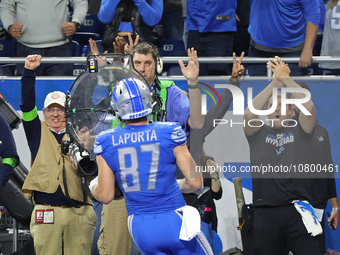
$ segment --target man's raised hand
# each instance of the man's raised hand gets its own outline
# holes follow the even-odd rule
[[[189,48],[191,49],[188,49],[188,63],[185,67],[183,61],[179,60],[178,62],[181,68],[182,73],[185,78],[189,81],[196,82],[198,82],[199,70],[199,64],[197,55],[197,51],[193,48]]]
[[[40,67],[42,57],[43,56],[39,55],[35,54],[37,55],[28,55],[26,58],[25,63],[25,67],[26,69],[35,70],[39,65]]]
[[[245,52],[242,52],[238,62],[236,59],[236,54],[237,53],[233,52],[233,64],[231,77],[233,78],[237,78],[239,79],[243,74],[245,70],[244,66],[240,63],[242,63],[242,60],[245,54]]]
[[[285,63],[284,63],[280,57],[276,56],[274,57],[276,58],[270,58],[270,60],[271,61],[267,62],[267,68],[271,70],[278,79],[285,78],[289,78],[290,76],[290,71],[291,73],[289,66]]]
[[[133,46],[137,44],[139,40],[139,35],[136,35],[135,41],[133,43],[132,37],[130,32],[128,35],[129,43],[126,43],[124,47],[124,53],[126,54],[130,54],[132,50]]]

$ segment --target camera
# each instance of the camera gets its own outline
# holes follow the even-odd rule
[[[21,122],[21,118],[20,116],[17,112],[5,98],[0,94],[0,111],[3,115],[10,126],[10,127],[13,131],[14,128],[16,128],[16,130]]]
[[[78,168],[83,174],[93,176],[97,175],[98,171],[97,166],[95,159],[95,155],[91,151],[89,152],[83,149],[79,149],[79,148],[76,144],[72,143],[70,143],[68,149],[69,154],[71,155],[74,161]]]

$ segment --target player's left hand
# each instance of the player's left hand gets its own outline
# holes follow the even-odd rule
[[[312,50],[308,50],[304,49],[303,50],[300,57],[299,66],[301,68],[307,68],[312,65],[311,64],[313,55],[313,54]]]
[[[89,189],[91,192],[92,194],[92,190],[94,186],[94,185],[98,185],[98,176],[97,176],[92,180],[91,181],[89,185]]]
[[[179,60],[178,62],[181,68],[182,73],[185,78],[189,81],[194,82],[198,81],[199,71],[199,64],[197,54],[197,52],[193,47],[188,49],[188,62],[187,66],[184,66],[184,64],[182,60]]]
[[[76,32],[77,28],[75,24],[76,23],[70,22],[65,22],[62,24],[62,28],[66,36],[70,36],[74,34]]]
[[[339,217],[339,212],[335,210],[333,210],[330,217],[327,218],[328,224],[329,222],[329,227],[335,230],[337,228]]]

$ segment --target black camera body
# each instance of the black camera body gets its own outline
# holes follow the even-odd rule
[[[64,155],[68,153],[70,154],[78,168],[84,175],[93,176],[97,176],[98,172],[97,164],[96,163],[95,158],[95,154],[89,149],[85,150],[82,146],[78,146],[74,143],[69,140],[66,140],[61,143],[61,150]],[[87,151],[90,150],[90,152]]]
[[[10,126],[12,130],[16,128],[16,130],[21,122],[21,118],[19,114],[17,112],[8,102],[0,93],[0,111],[3,115]]]

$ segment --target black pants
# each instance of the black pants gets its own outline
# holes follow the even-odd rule
[[[71,47],[71,43],[67,43],[59,46],[47,48],[34,48],[28,47],[22,44],[18,43],[17,46],[17,57],[26,57],[33,54],[38,54],[44,57],[72,57]],[[37,76],[73,76],[73,63],[64,63],[60,64],[50,63],[46,63],[40,65],[36,70]],[[17,75],[21,76],[23,68],[24,68],[24,64],[17,64]]]
[[[318,255],[318,243],[307,231],[302,221],[301,215],[296,210],[293,204],[289,205],[270,207],[256,207],[254,213],[254,237],[253,241],[255,252],[255,254],[262,255],[281,255],[285,254],[285,249],[287,245],[294,255]]]
[[[250,35],[248,32],[248,26],[244,26],[238,25],[237,27],[237,31],[234,36],[234,39],[233,52],[237,53],[236,54],[236,56],[240,56],[243,50],[245,52],[245,56],[248,56],[249,47],[250,43]]]
[[[234,32],[213,32],[201,33],[197,31],[190,30],[188,37],[188,48],[194,47],[197,51],[198,57],[231,57],[233,48],[234,36]],[[200,76],[215,75],[230,75],[231,73],[232,64],[216,63],[200,63]]]
[[[287,53],[273,52],[268,52],[255,49],[254,45],[250,45],[248,53],[248,57],[254,57],[269,58],[273,58],[276,56],[278,56],[282,58],[289,57],[300,57],[302,50],[294,52]],[[252,76],[267,76],[267,70],[266,63],[263,63],[259,64],[247,64],[248,68],[249,75]],[[304,68],[300,69],[298,65],[299,64],[291,63],[290,62],[289,67],[291,71],[291,76],[297,76],[306,75],[307,73],[307,68]]]

